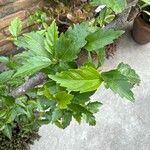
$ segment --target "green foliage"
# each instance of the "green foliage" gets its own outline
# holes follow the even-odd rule
[[[98,62],[100,66],[103,65],[103,64],[105,60],[105,48],[104,47],[97,50],[95,50],[96,54],[97,52]]]
[[[132,101],[134,101],[133,91],[132,93],[131,89],[132,89],[134,85],[139,84],[140,80],[139,77],[132,68],[128,65],[122,63],[120,64],[119,64],[118,68],[114,70],[106,72],[104,72],[101,74],[103,79],[106,86],[106,88],[110,88],[114,93],[118,93],[121,97],[124,97]]]
[[[9,62],[9,59],[7,57],[1,56],[0,57],[0,63],[5,63]]]
[[[113,11],[109,8],[108,8],[105,6],[99,13],[97,17],[95,18],[94,23],[96,25],[102,27],[111,22],[115,17],[115,15]]]
[[[17,37],[20,33],[22,29],[22,24],[20,19],[18,18],[14,19],[11,23],[11,27],[10,25],[9,30],[12,35],[12,36]]]
[[[126,7],[127,5],[127,1],[125,0],[92,0],[92,2],[91,3],[96,6],[102,5],[106,5],[106,6],[111,8],[115,13],[119,13],[123,11]]]
[[[47,28],[47,24],[46,23],[48,19],[48,17],[46,13],[40,10],[36,10],[32,15],[30,15],[29,19],[28,23],[29,21],[29,25],[38,24],[39,30],[41,28],[41,24],[46,28]]]
[[[50,78],[60,84],[60,86],[65,87],[66,87],[68,91],[79,91],[81,93],[92,91],[94,91],[101,85],[102,81],[102,80],[98,71],[94,68],[85,66],[78,69],[71,69],[67,71],[64,71],[55,75],[49,75]]]
[[[45,48],[44,39],[44,35],[42,35],[38,32],[29,32],[31,33],[26,33],[22,35],[24,36],[18,37],[17,41],[15,41],[15,43],[19,48],[23,48],[29,50],[30,50],[29,53],[29,58],[32,54],[32,56],[39,56],[48,57],[48,53]]]
[[[118,70],[113,70],[108,72],[102,73],[102,77],[107,88],[110,88],[114,93],[118,93],[121,97],[125,97],[130,100],[133,101],[134,99],[132,91],[130,90],[131,88],[131,86],[128,81],[126,77],[121,74]]]
[[[148,23],[150,22],[150,10],[149,12],[150,8],[150,0],[139,0],[138,5],[141,10],[142,16],[144,20]]]
[[[0,116],[0,130],[9,138],[11,138],[12,134],[12,131],[15,126],[19,123],[19,125],[23,127],[24,125],[24,123],[27,127],[23,129],[26,130],[34,129],[35,127],[35,117],[33,112],[32,112],[37,106],[36,102],[35,102],[31,100],[27,101],[28,100],[24,97],[17,99],[15,99],[9,96],[3,96],[1,95]],[[33,125],[34,123],[34,127]]]
[[[28,59],[27,60],[22,66],[18,68],[16,73],[15,73],[13,77],[20,77],[18,76],[24,77],[28,75],[31,75],[39,71],[44,68],[48,67],[51,63],[51,60],[46,57],[40,56],[34,56],[36,57],[32,57]]]
[[[72,61],[77,58],[77,56],[82,48],[84,47],[87,42],[86,39],[87,35],[91,32],[93,32],[93,31],[89,26],[87,23],[80,23],[82,24],[77,24],[72,27],[69,28],[66,32],[61,34],[59,39],[55,46],[56,58],[62,61]]]
[[[149,5],[150,5],[150,0],[140,0]]]
[[[3,130],[3,134],[10,139],[11,139],[12,135],[12,129],[10,125],[6,125]]]
[[[122,75],[126,76],[126,77],[131,85],[132,86],[141,84],[140,83],[140,79],[136,72],[134,72],[136,71],[132,69],[128,64],[120,63],[117,68],[117,69]]]
[[[58,34],[59,34],[57,25],[56,24],[54,20],[52,23],[48,28],[46,33],[45,34],[46,37],[45,42],[45,47],[48,52],[53,56],[54,56],[54,44],[57,42],[58,38]]]
[[[89,34],[86,39],[87,41],[87,43],[85,47],[88,51],[96,50],[104,47],[109,44],[113,43],[113,39],[114,40],[120,37],[124,32],[125,31],[115,31],[112,29],[107,30],[103,29],[100,29],[96,30],[96,32]]]
[[[74,96],[70,94],[66,93],[68,92],[62,91],[58,93],[55,95],[55,97],[58,103],[58,107],[61,109],[63,109],[67,108],[67,105],[71,103],[71,99],[72,100]]]
[[[14,72],[13,70],[7,70],[9,71],[5,71],[1,73],[0,74],[0,84],[5,83],[7,81],[11,80],[12,76],[13,76]]]
[[[6,137],[11,138],[13,130],[17,127],[27,133],[32,133],[32,131],[38,129],[41,125],[51,123],[63,129],[67,127],[73,118],[80,124],[84,119],[89,125],[95,125],[96,123],[95,113],[97,113],[102,105],[100,102],[91,100],[90,98],[103,83],[115,93],[132,101],[135,100],[131,89],[140,82],[139,77],[133,69],[129,65],[121,63],[117,68],[117,69],[106,72],[99,71],[99,66],[104,63],[105,47],[123,34],[123,31],[105,30],[89,24],[88,22],[74,25],[68,29],[65,33],[60,33],[54,20],[51,25],[43,30],[27,33],[17,37],[18,31],[22,30],[16,20],[11,23],[10,31],[13,36],[15,35],[14,42],[19,48],[24,48],[26,51],[9,58],[5,57],[0,57],[0,62],[5,63],[7,67],[5,71],[0,74],[0,132],[4,134]],[[49,77],[44,83],[28,91],[23,95],[16,98],[11,96],[10,92],[14,89],[23,84],[25,80],[34,74],[42,72]],[[79,59],[81,50],[86,51],[89,56],[85,62],[79,66],[77,59]],[[96,52],[99,64],[97,67],[94,61],[90,57],[93,52]]]

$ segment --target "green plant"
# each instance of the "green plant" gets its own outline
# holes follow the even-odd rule
[[[143,17],[145,21],[149,23],[150,21],[150,0],[140,0],[138,4],[140,8],[142,14],[142,18]]]
[[[91,0],[91,4],[95,6],[104,5],[105,5],[109,8],[111,8],[117,15],[117,13],[121,13],[126,7],[127,5],[127,1],[125,0]]]
[[[0,61],[4,63],[7,66],[5,71],[0,74],[0,129],[0,133],[11,139],[13,131],[16,127],[23,130],[26,133],[31,133],[37,130],[41,125],[50,123],[54,124],[60,128],[66,128],[70,123],[73,117],[80,124],[83,118],[89,125],[96,125],[96,120],[94,114],[98,112],[103,103],[91,100],[90,98],[100,86],[104,84],[107,89],[110,88],[115,93],[132,101],[134,101],[133,93],[131,90],[135,85],[139,85],[139,77],[133,69],[128,65],[123,63],[119,64],[117,68],[113,70],[105,72],[103,72],[98,68],[104,63],[104,58],[105,46],[111,43],[123,34],[123,31],[116,31],[111,29],[107,30],[96,27],[91,25],[87,22],[82,22],[84,23],[74,25],[68,29],[65,33],[59,33],[58,28],[54,20],[48,28],[42,30],[23,34],[22,36],[18,36],[21,28],[21,22],[17,19],[11,23],[10,30],[14,43],[19,48],[25,48],[24,52],[17,54],[10,58],[6,57],[0,57]],[[28,79],[38,73],[39,72],[44,73],[46,77],[45,81],[40,85],[30,89],[17,98],[10,93],[19,86],[23,84]],[[79,65],[78,61],[81,50],[88,54],[87,60],[83,63]],[[96,54],[97,61],[95,62],[92,58],[92,53]]]
[[[115,14],[114,13],[111,9],[106,7],[107,6],[102,6],[105,8],[101,8],[103,9],[99,11],[101,12],[98,13],[94,19],[94,25],[101,27],[103,27],[108,24],[115,18]]]
[[[46,23],[48,19],[48,17],[46,13],[41,10],[36,10],[31,16],[30,14],[29,21],[29,25],[35,25],[33,24],[38,25],[38,26],[39,31],[42,27],[47,28],[47,23]]]

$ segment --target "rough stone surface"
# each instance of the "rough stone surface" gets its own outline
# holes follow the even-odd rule
[[[68,128],[64,130],[59,129],[53,125],[49,125],[43,126],[40,130],[41,139],[32,146],[31,145],[31,150],[150,150],[150,44],[142,46],[139,45],[134,42],[128,33],[121,42],[114,58],[107,60],[103,67],[104,71],[110,69],[116,66],[121,62],[127,63],[131,65],[135,69],[136,69],[141,78],[141,85],[134,89],[136,100],[135,104],[130,102],[125,99],[121,99],[119,96],[115,95],[110,91],[106,90],[102,87],[99,89],[93,97],[93,99],[99,100],[103,102],[103,106],[100,111],[97,115],[97,125],[94,127],[90,127],[84,123],[79,125],[73,121]]]

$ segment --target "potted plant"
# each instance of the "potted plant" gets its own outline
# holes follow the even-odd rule
[[[140,9],[140,13],[137,16],[134,21],[132,33],[133,38],[137,43],[141,44],[145,44],[150,42],[150,1],[148,0],[140,0],[138,4]]]

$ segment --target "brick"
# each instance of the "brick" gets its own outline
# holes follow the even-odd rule
[[[8,40],[7,41],[7,36],[6,39],[1,39],[0,42],[0,55],[1,55],[5,54],[3,55],[8,54],[12,54],[16,53],[17,48],[12,44],[14,43]],[[28,32],[29,32],[29,28],[24,28],[26,29],[23,29],[21,34]],[[1,32],[0,34],[1,36]]]
[[[7,36],[5,36],[1,31],[0,33],[0,48],[3,44],[4,46],[8,41]]]
[[[0,55],[4,55],[10,53],[12,53],[14,50],[15,49],[13,44],[11,43],[9,43],[0,47]]]
[[[29,17],[29,15],[37,9],[39,8],[39,3],[38,5],[27,9],[28,10],[23,10],[12,14],[0,19],[0,29],[2,29],[10,25],[11,21],[15,18],[18,17],[22,20],[23,20]]]
[[[28,24],[28,18],[24,20],[23,19],[22,32],[23,33],[24,33],[24,29],[28,28],[29,27]],[[7,37],[11,35],[9,31],[9,28],[7,27],[5,28],[1,31],[1,32]]]
[[[16,1],[18,0],[0,0],[0,6],[7,5],[5,4],[11,3]]]
[[[35,4],[36,3],[40,1],[41,0],[19,0],[15,2],[4,6],[2,7],[0,7],[0,18],[2,18],[6,16],[16,12],[19,11],[27,9],[30,7],[34,6]]]
[[[17,48],[14,46],[12,42],[7,39],[9,36],[5,37],[7,36],[3,36],[0,32],[0,37],[1,35],[6,38],[0,39],[0,55],[3,55],[8,54],[6,55],[15,54],[17,52]],[[29,32],[29,28],[26,28],[22,30],[22,33]]]
[[[5,45],[11,41],[6,40],[8,39],[3,39],[1,40],[0,41],[0,47],[4,45]]]
[[[10,54],[14,54],[14,53],[18,52],[15,46],[9,41],[8,42],[8,38],[10,35],[9,28],[10,23],[15,17],[19,17],[23,22],[23,29],[21,34],[30,31],[30,27],[28,27],[28,16],[34,11],[38,8],[43,6],[44,4],[44,0],[0,0],[0,55]]]
[[[28,14],[26,10],[22,10],[24,11],[20,11],[16,13],[10,15],[0,19],[0,24],[1,22],[0,27],[0,29],[2,29],[10,25],[11,21],[16,17],[18,17],[22,20],[23,20],[28,17],[29,14]]]
[[[1,32],[0,33],[0,40],[4,39],[5,38],[7,37]]]

